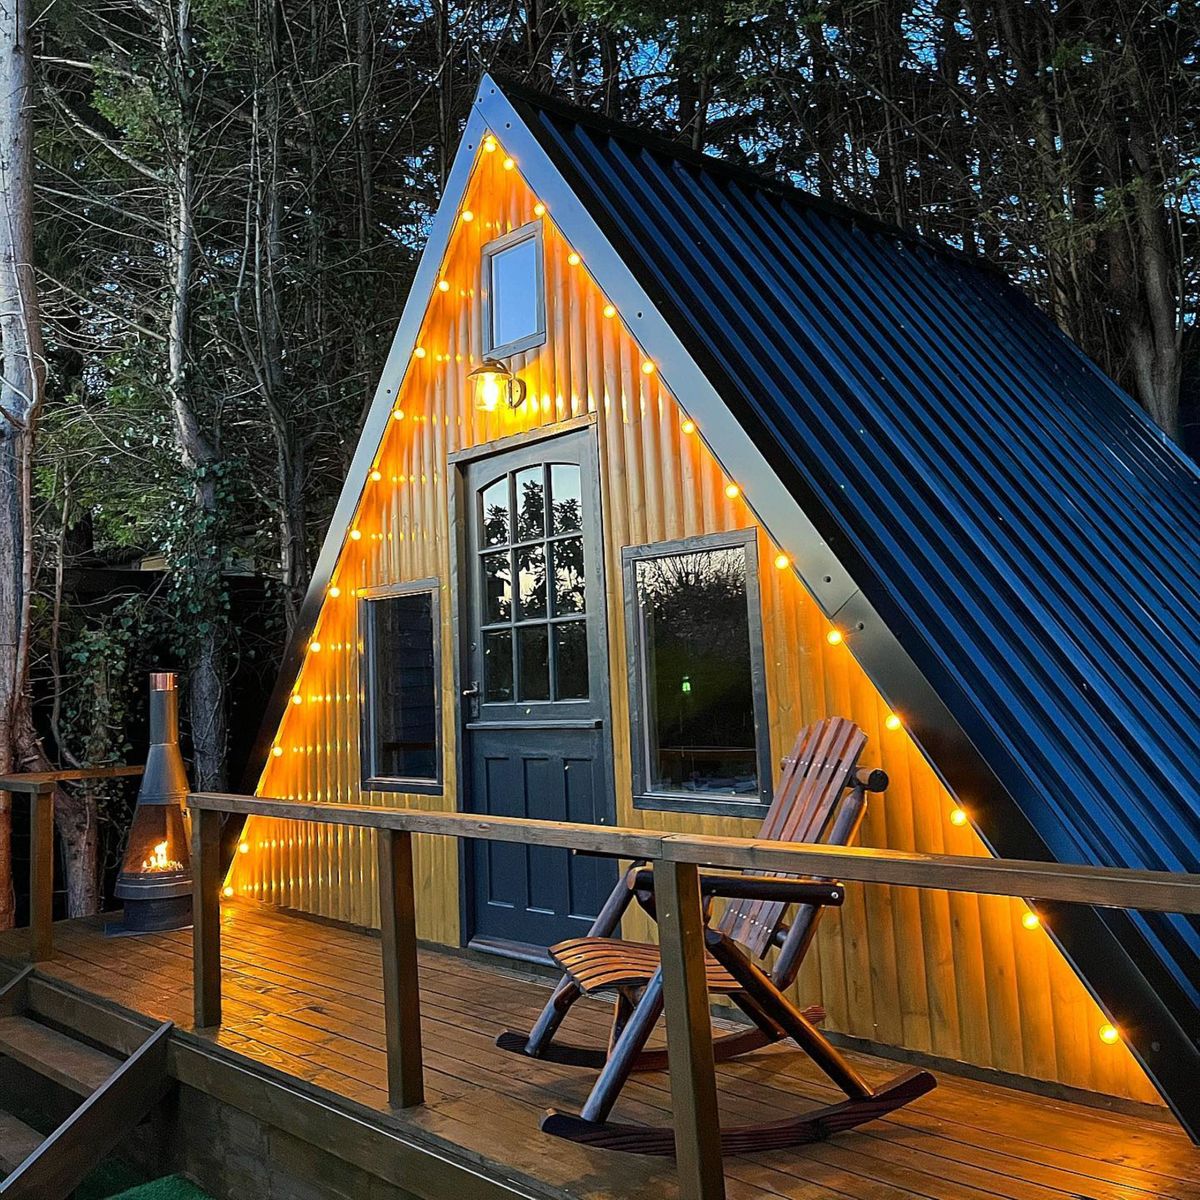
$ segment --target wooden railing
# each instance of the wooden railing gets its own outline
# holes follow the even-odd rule
[[[17,773],[0,776],[0,792],[30,796],[31,809],[30,836],[30,960],[36,962],[48,960],[52,956],[53,886],[54,869],[53,840],[54,822],[53,797],[59,783],[88,781],[142,775],[144,767],[134,765]]]
[[[405,1108],[424,1102],[411,841],[413,833],[557,847],[655,862],[655,894],[663,972],[671,1097],[680,1192],[686,1200],[723,1200],[724,1188],[709,1007],[705,971],[699,869],[713,867],[829,877],[860,882],[1023,897],[1030,900],[1082,903],[1094,906],[1200,914],[1200,875],[1063,865],[1011,860],[927,855],[883,850],[659,833],[651,831],[454,813],[439,813],[201,793],[187,798],[193,815],[195,1025],[203,1028],[221,1022],[219,833],[221,814],[255,815],[376,829],[378,837],[388,1088],[391,1105]]]

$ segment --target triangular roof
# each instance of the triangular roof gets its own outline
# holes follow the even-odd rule
[[[482,136],[494,130],[663,376],[776,542],[791,555],[808,588],[998,855],[1145,868],[1200,871],[1200,476],[1195,467],[1095,365],[997,273],[959,255],[771,180],[484,77],[285,663],[266,732],[274,731],[359,498],[359,486],[382,439]],[[1042,905],[1049,929],[1193,1135],[1200,1126],[1200,923],[1191,918]]]

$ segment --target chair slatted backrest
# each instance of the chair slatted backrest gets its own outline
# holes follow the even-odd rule
[[[779,785],[758,836],[761,840],[808,842],[848,842],[859,825],[865,801],[861,789],[854,786],[858,761],[866,742],[866,735],[853,722],[843,718],[829,718],[810,725],[799,733],[791,755],[785,761]],[[781,925],[788,906],[779,901],[741,900],[729,902],[716,925],[720,930],[758,956],[765,955]],[[843,814],[840,810],[849,805],[857,806]]]

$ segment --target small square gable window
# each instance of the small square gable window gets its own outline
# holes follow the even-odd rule
[[[546,338],[546,326],[541,222],[533,222],[485,245],[483,249],[483,281],[487,300],[484,321],[484,357],[501,358],[544,344]]]

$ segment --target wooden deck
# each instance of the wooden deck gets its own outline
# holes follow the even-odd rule
[[[223,906],[225,1023],[217,1035],[184,1035],[227,1063],[304,1081],[306,1095],[438,1147],[491,1178],[506,1181],[518,1196],[671,1199],[678,1195],[671,1163],[590,1150],[541,1135],[536,1125],[546,1106],[578,1109],[589,1087],[590,1073],[509,1056],[492,1045],[497,1032],[527,1026],[546,998],[546,984],[519,971],[430,950],[421,954],[421,986],[428,1104],[400,1115],[387,1112],[379,940],[364,934],[244,902]],[[935,1093],[883,1121],[823,1144],[725,1160],[730,1200],[923,1197],[938,1200],[1093,1198],[1097,1200],[1200,1200],[1200,1153],[1173,1124],[1098,1111],[945,1075]],[[191,1029],[191,935],[185,932],[110,939],[98,921],[56,925],[54,959],[39,966],[39,974],[104,1004]],[[778,1118],[835,1096],[800,1053],[776,1047],[719,1069],[723,1116],[730,1122]],[[662,1124],[670,1121],[666,1077],[635,1076],[613,1117]],[[591,1002],[576,1005],[573,1031],[601,1041],[606,1031],[606,1009]],[[0,935],[0,957],[16,962],[24,954],[26,931]],[[872,1082],[896,1071],[896,1065],[858,1055],[855,1060]]]

